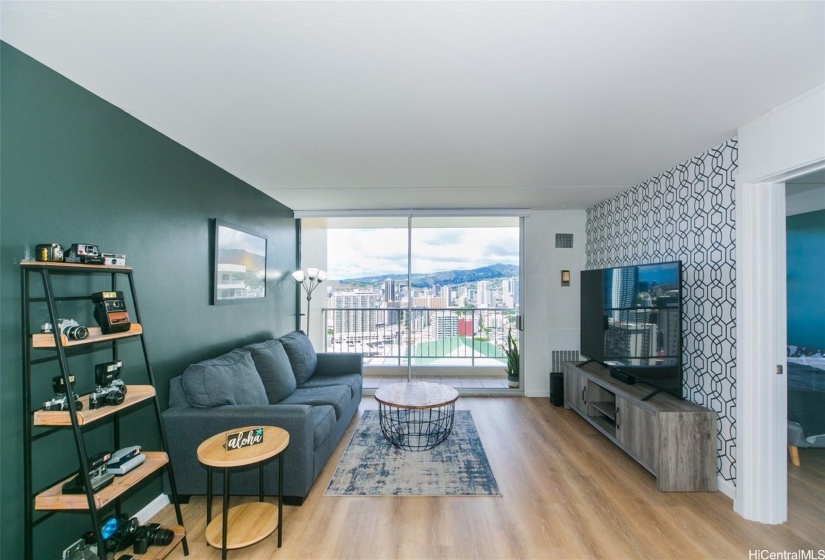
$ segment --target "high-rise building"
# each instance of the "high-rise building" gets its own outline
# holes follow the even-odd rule
[[[439,314],[430,320],[430,336],[436,340],[458,335],[459,331],[459,318],[451,312],[449,315]]]
[[[489,290],[489,281],[477,281],[477,297],[476,299],[478,307],[490,307],[492,304],[491,298],[492,300],[491,294]]]
[[[379,321],[377,316],[379,312],[375,309],[377,296],[374,292],[360,291],[344,292],[336,293],[333,299],[334,314],[333,327],[336,336],[361,336],[366,333],[376,332],[376,325]]]
[[[395,281],[389,278],[387,278],[383,283],[383,301],[388,302],[392,301],[396,301]]]

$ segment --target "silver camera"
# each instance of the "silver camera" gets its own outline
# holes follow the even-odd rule
[[[89,334],[87,327],[80,325],[75,319],[58,319],[57,326],[57,330],[63,334],[68,338],[72,340],[83,340],[87,338]],[[41,325],[41,333],[49,333],[53,332],[53,328],[52,324],[47,322]]]

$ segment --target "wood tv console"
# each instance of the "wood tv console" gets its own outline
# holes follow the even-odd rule
[[[658,491],[717,491],[716,444],[716,412],[663,392],[646,401],[641,400],[654,390],[647,384],[628,385],[610,377],[608,368],[595,362],[580,364],[564,362],[565,407],[575,411],[655,476]]]

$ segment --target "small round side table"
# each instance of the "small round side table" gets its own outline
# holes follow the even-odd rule
[[[207,519],[206,538],[209,545],[222,550],[222,559],[226,560],[227,550],[244,547],[261,541],[277,529],[278,533],[278,548],[282,543],[283,474],[283,460],[279,458],[278,475],[278,506],[263,501],[263,462],[281,454],[289,444],[289,434],[281,428],[270,426],[249,426],[226,431],[215,435],[204,441],[197,449],[198,461],[207,467]],[[229,508],[229,490],[230,468],[246,466],[257,462],[259,466],[259,502],[246,503]],[[263,428],[263,441],[258,444],[232,450],[225,450],[226,435],[252,429]],[[223,494],[222,515],[212,519],[212,468],[223,468]]]
[[[379,402],[379,420],[382,434],[395,448],[411,451],[422,451],[431,449],[442,443],[450,434],[453,427],[455,403],[459,397],[458,392],[450,386],[425,382],[402,382],[388,385],[382,385],[375,391],[374,398]]]

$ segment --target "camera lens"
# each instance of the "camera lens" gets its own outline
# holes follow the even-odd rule
[[[82,340],[88,338],[88,329],[83,326],[67,326],[62,329],[64,334],[69,338],[75,340]]]
[[[125,398],[124,394],[119,391],[110,391],[106,396],[106,404],[112,406],[121,404]]]
[[[151,544],[159,546],[165,546],[172,542],[174,536],[174,532],[168,529],[158,528],[155,533],[150,537]]]

